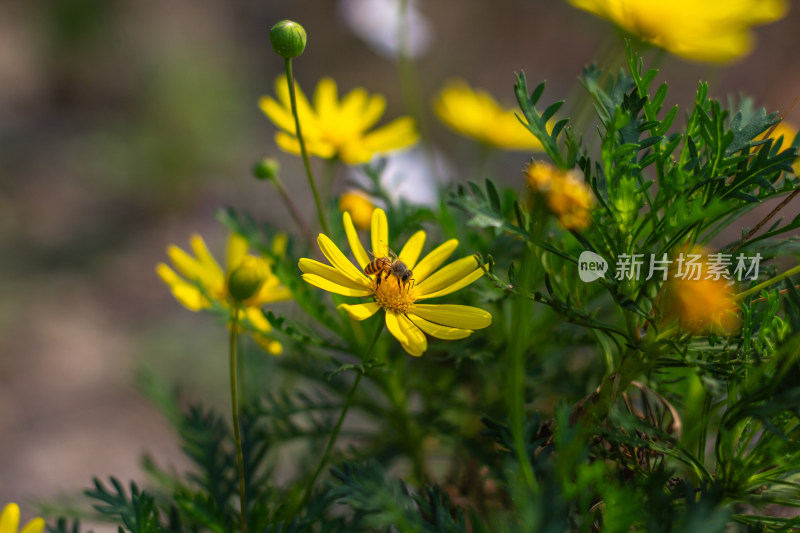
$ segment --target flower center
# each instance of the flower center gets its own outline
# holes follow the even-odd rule
[[[405,283],[392,274],[386,277],[381,273],[379,284],[377,275],[373,280],[372,285],[373,295],[375,300],[382,308],[401,313],[405,313],[409,311],[413,305],[416,299],[412,280]]]

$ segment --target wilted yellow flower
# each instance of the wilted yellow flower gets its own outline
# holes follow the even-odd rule
[[[356,190],[349,190],[341,195],[339,202],[339,209],[342,213],[349,212],[356,227],[363,230],[369,229],[371,224],[372,214],[376,207],[368,197],[360,191]]]
[[[307,152],[323,158],[339,157],[344,163],[352,165],[366,163],[377,153],[384,153],[409,147],[417,142],[418,136],[413,119],[409,117],[401,117],[383,126],[368,132],[383,115],[386,105],[385,99],[380,95],[369,95],[365,89],[357,88],[349,92],[340,102],[337,93],[337,85],[332,78],[323,78],[316,87],[312,107],[299,86],[295,85],[297,108]],[[300,154],[300,146],[296,136],[295,120],[292,113],[288,86],[284,77],[279,77],[275,84],[276,100],[268,96],[262,97],[259,102],[260,107],[270,120],[283,131],[276,133],[275,141],[281,149],[294,154]]]
[[[15,503],[9,503],[4,508],[0,516],[0,533],[18,533],[20,514],[20,507]],[[19,533],[41,533],[46,527],[45,521],[41,518],[37,517],[28,522]]]
[[[557,168],[550,164],[542,161],[533,161],[525,167],[524,173],[530,187],[539,192],[547,192],[551,186],[554,180],[560,178],[560,174]]]
[[[488,92],[481,90],[474,91],[464,80],[452,80],[444,87],[435,99],[434,110],[443,123],[458,133],[483,143],[500,149],[542,151],[543,147],[539,141],[516,117],[514,108],[506,109],[501,107]]]
[[[226,270],[223,271],[207,247],[201,235],[193,234],[189,242],[196,257],[192,257],[177,246],[170,246],[167,252],[174,266],[183,277],[179,275],[164,263],[159,263],[156,268],[157,273],[170,288],[175,298],[188,309],[195,311],[212,308],[212,300],[226,308],[230,308],[232,298],[229,289],[229,276],[243,265],[257,265],[250,269],[260,272],[261,284],[257,283],[250,296],[241,301],[239,320],[248,324],[253,330],[253,336],[257,343],[270,353],[276,355],[282,352],[282,345],[270,337],[271,326],[262,313],[261,307],[266,304],[291,299],[291,294],[272,273],[269,262],[263,258],[248,254],[249,242],[242,236],[235,233],[230,236],[228,244]],[[273,250],[277,253],[282,253],[285,248],[286,236],[280,235],[273,240]]]
[[[782,146],[782,150],[787,149],[793,142],[798,132],[797,128],[793,125],[782,120],[775,128],[770,135],[771,138],[776,140],[783,136]],[[800,175],[800,158],[796,158],[792,166],[794,173]]]
[[[665,288],[665,318],[676,319],[685,330],[698,334],[713,333],[731,335],[737,331],[740,323],[739,310],[731,283],[724,278],[713,273],[705,250],[696,249],[685,255],[687,261],[684,266],[672,272]],[[696,265],[689,267],[688,262],[693,260]]]
[[[549,208],[566,229],[577,230],[585,229],[591,223],[591,210],[594,205],[594,198],[590,187],[584,183],[577,171],[571,170],[564,172],[550,164],[542,161],[533,161],[526,168],[524,172],[530,186],[544,197]]]
[[[465,257],[437,270],[457,248],[458,240],[449,240],[418,261],[426,238],[425,231],[419,231],[410,237],[397,256],[411,275],[404,281],[398,275],[401,271],[389,272],[377,267],[377,262],[385,259],[390,262],[388,224],[385,212],[378,208],[373,211],[371,223],[371,245],[376,263],[372,261],[358,238],[351,216],[346,212],[343,217],[347,238],[358,266],[354,265],[326,235],[320,234],[318,238],[320,248],[332,267],[305,257],[298,262],[304,280],[312,285],[333,293],[348,296],[371,297],[373,301],[360,304],[342,304],[338,307],[345,310],[353,320],[365,320],[383,308],[385,312],[386,327],[408,353],[414,356],[421,356],[427,348],[427,334],[440,339],[450,340],[466,338],[475,330],[489,326],[492,318],[489,312],[471,306],[440,304],[421,304],[420,301],[447,295],[471,284],[485,274],[474,256]],[[368,275],[365,270],[376,272]],[[366,268],[371,264],[377,268]]]
[[[777,21],[785,15],[788,9],[786,0],[568,0],[571,4],[612,22],[625,31],[681,57],[693,60],[709,62],[726,62],[747,55],[753,46],[752,26]]]

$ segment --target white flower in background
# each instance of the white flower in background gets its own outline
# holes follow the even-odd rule
[[[386,165],[381,175],[380,184],[382,189],[386,191],[392,204],[397,205],[401,199],[412,204],[434,207],[439,204],[439,189],[446,183],[451,181],[452,167],[440,153],[434,151],[435,172],[433,172],[428,156],[422,148],[418,147],[413,149],[390,154],[386,159]],[[352,181],[363,187],[369,187],[369,180],[360,169],[352,168],[349,176]]]
[[[340,16],[351,31],[374,49],[377,53],[390,59],[396,59],[400,51],[400,0],[341,0],[339,4]],[[430,22],[416,9],[417,1],[408,0],[406,7],[406,20],[405,29],[407,33],[404,53],[411,58],[421,57],[429,48],[432,41],[432,30]]]

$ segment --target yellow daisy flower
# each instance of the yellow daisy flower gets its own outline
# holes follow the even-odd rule
[[[480,142],[500,149],[542,151],[543,147],[537,138],[530,133],[520,122],[515,114],[515,108],[502,108],[488,92],[481,90],[474,91],[464,80],[452,80],[444,87],[435,99],[434,110],[441,121],[456,132]]]
[[[196,233],[191,236],[190,243],[195,256],[194,258],[175,245],[168,247],[167,252],[173,264],[181,275],[165,264],[159,262],[155,271],[170,288],[175,298],[183,305],[194,312],[213,307],[211,299],[229,310],[231,304],[228,284],[229,274],[243,264],[259,264],[259,270],[264,273],[263,283],[253,296],[244,300],[239,313],[239,321],[246,321],[253,330],[253,336],[257,343],[269,353],[276,355],[282,352],[282,345],[269,336],[272,327],[263,315],[261,307],[266,304],[291,299],[291,294],[272,273],[269,262],[263,258],[248,254],[249,243],[243,236],[233,233],[228,240],[226,271],[222,269],[208,249],[202,237]],[[286,248],[286,235],[277,235],[273,242],[273,250],[280,255]]]
[[[786,0],[707,0],[699,2],[695,0],[568,0],[572,5],[612,22],[625,31],[681,57],[693,60],[709,62],[727,62],[748,54],[753,46],[753,37],[749,27],[775,21],[784,17],[788,9]]]
[[[450,340],[466,338],[475,330],[487,327],[491,322],[491,314],[479,308],[461,305],[418,303],[422,301],[446,295],[465,287],[483,276],[484,272],[474,257],[465,257],[437,270],[457,248],[459,241],[452,239],[439,246],[418,262],[426,238],[425,231],[419,231],[410,237],[397,257],[412,272],[411,279],[404,283],[395,275],[381,271],[374,275],[367,275],[364,270],[372,261],[360,241],[350,214],[346,212],[343,216],[347,239],[358,266],[354,265],[326,235],[319,234],[318,244],[331,266],[304,257],[299,262],[303,279],[310,284],[336,294],[348,296],[370,297],[374,300],[368,303],[339,305],[355,320],[365,320],[381,309],[385,310],[386,327],[410,355],[421,356],[427,348],[427,334],[440,339]],[[371,222],[371,247],[375,259],[389,257],[388,223],[385,212],[379,208],[374,210]]]
[[[349,92],[340,102],[337,93],[337,85],[332,78],[322,78],[316,88],[312,106],[296,84],[296,101],[300,123],[308,153],[327,159],[337,157],[347,164],[352,165],[366,163],[377,153],[384,153],[409,147],[417,142],[418,136],[413,119],[409,117],[401,117],[383,126],[368,132],[383,115],[386,105],[384,97],[380,95],[369,95],[365,89],[357,88]],[[268,96],[262,97],[259,102],[260,108],[275,125],[284,131],[276,133],[275,141],[281,149],[294,154],[300,154],[300,145],[296,136],[295,121],[292,113],[288,86],[284,77],[279,77],[275,84],[276,100]]]
[[[9,503],[4,508],[0,516],[0,533],[18,533],[20,514],[20,507],[15,503]],[[41,518],[37,517],[28,522],[19,533],[41,533],[46,527],[45,521]]]

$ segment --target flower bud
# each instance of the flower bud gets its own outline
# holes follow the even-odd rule
[[[349,212],[353,222],[356,227],[365,230],[370,228],[372,216],[375,206],[367,196],[358,190],[349,190],[340,196],[339,205],[340,212]]]
[[[278,177],[280,169],[280,165],[276,159],[269,157],[261,160],[255,164],[252,171],[254,176],[258,179],[263,180],[272,180]]]
[[[261,287],[269,274],[267,267],[264,261],[258,258],[251,256],[246,256],[239,265],[229,274],[228,285],[229,294],[237,301],[243,301],[255,295]]]
[[[290,59],[301,55],[306,45],[307,37],[305,29],[299,24],[293,21],[285,20],[274,25],[270,31],[270,38],[273,49],[277,54],[286,59]]]

